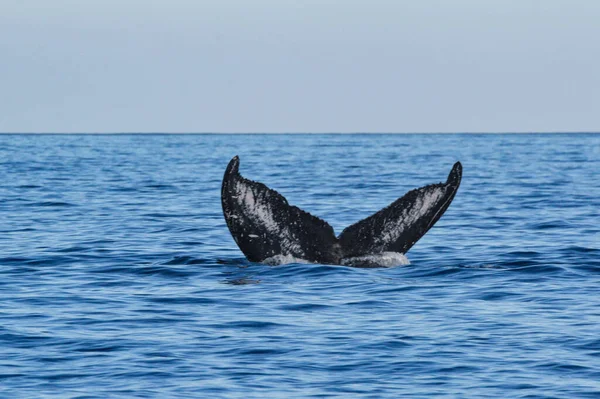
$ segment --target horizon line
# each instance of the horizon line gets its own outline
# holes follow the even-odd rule
[[[0,132],[0,135],[306,135],[310,134],[321,135],[365,135],[369,134],[378,135],[405,134],[409,135],[448,134],[488,134],[492,135],[505,134],[599,134],[600,131],[588,130],[590,131],[477,131],[429,132],[354,132],[303,132],[299,131],[281,132],[200,132],[142,132],[130,131],[118,132],[114,131],[110,132],[94,132],[90,131],[76,132]]]

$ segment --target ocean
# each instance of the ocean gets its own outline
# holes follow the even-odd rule
[[[600,135],[594,134],[296,135],[0,135],[0,398],[600,398]],[[234,155],[240,155],[240,174],[279,191],[289,202],[328,221],[338,234],[347,226],[383,208],[413,188],[444,181],[455,161],[463,163],[463,181],[452,204],[435,226],[407,253],[409,265],[370,269],[314,264],[265,265],[248,262],[233,241],[221,213],[220,188],[225,166]]]

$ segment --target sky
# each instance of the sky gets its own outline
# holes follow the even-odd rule
[[[0,132],[523,132],[600,131],[600,1],[594,0],[369,0],[97,0],[0,0]]]

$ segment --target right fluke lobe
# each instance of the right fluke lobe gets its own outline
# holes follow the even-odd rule
[[[462,165],[460,162],[456,162],[453,166],[452,170],[449,174],[447,181],[447,184],[458,187],[460,183],[462,176]]]

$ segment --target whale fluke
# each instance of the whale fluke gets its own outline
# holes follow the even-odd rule
[[[368,254],[387,252],[395,252],[404,254],[432,227],[448,208],[458,189],[462,174],[462,165],[458,162],[453,166],[446,183],[435,184],[412,190],[382,210],[344,229],[339,238],[345,257],[356,257]]]
[[[309,260],[317,263],[336,264],[341,256],[333,228],[325,221],[289,204],[282,195],[263,184],[243,178],[239,173],[239,157],[235,156],[230,162],[225,173],[222,186],[222,204],[224,216],[232,236],[248,260],[255,262],[261,262],[269,258],[280,255]]]
[[[362,258],[385,253],[406,253],[435,223],[447,209],[455,195],[461,181],[462,167],[459,161],[454,165],[446,183],[433,184],[413,190],[380,211],[344,229],[340,236],[336,237],[333,229],[327,222],[292,205],[280,194],[261,183],[246,179],[239,174],[239,157],[235,156],[228,164],[223,180],[221,197],[224,216],[228,227],[235,241],[248,260],[255,262],[263,262],[278,256],[325,264],[350,264],[360,266]]]

